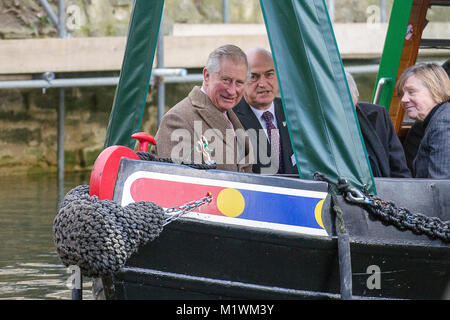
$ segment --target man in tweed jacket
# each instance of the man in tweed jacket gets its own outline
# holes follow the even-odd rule
[[[231,45],[225,45],[214,50],[209,56],[206,66],[203,71],[204,77],[202,87],[195,86],[187,97],[170,109],[164,116],[155,137],[157,144],[154,150],[158,157],[177,159],[199,163],[209,163],[213,160],[216,164],[218,170],[223,170],[241,172],[251,172],[252,166],[252,155],[250,141],[241,123],[231,109],[239,102],[243,95],[244,84],[248,76],[248,65],[245,53],[238,47]]]

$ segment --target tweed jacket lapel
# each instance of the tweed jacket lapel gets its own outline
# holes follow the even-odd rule
[[[226,143],[225,136],[226,138],[226,129],[230,128],[224,116],[212,103],[208,96],[201,91],[199,87],[196,86],[189,95],[194,108],[200,117],[209,128],[213,128],[219,130],[223,137],[224,142]]]
[[[244,167],[249,166],[248,162],[249,160],[247,156],[250,154],[251,148],[248,137],[247,136],[242,125],[237,117],[232,110],[227,112],[228,117],[233,127],[232,129],[224,115],[224,114],[215,107],[207,95],[202,92],[200,88],[196,86],[189,95],[191,102],[196,112],[205,124],[203,129],[202,127],[203,132],[208,129],[214,129],[220,132],[221,137],[225,146],[225,152],[232,152],[234,155],[235,163],[240,163],[241,159],[236,159],[239,155],[236,148],[238,143],[245,141],[244,149],[246,161],[245,161],[246,165],[238,165],[238,167]]]

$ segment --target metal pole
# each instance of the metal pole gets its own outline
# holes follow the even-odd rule
[[[60,87],[59,92],[58,120],[58,141],[57,145],[58,179],[58,203],[60,203],[64,196],[64,173],[65,167],[64,144],[64,128],[65,106],[65,89]],[[59,17],[58,22],[58,34],[59,38],[64,38],[66,34],[65,29],[65,0],[59,0],[58,5],[58,11]]]
[[[54,88],[77,87],[111,86],[116,86],[119,81],[119,77],[87,77],[85,78],[49,79],[32,80],[0,81],[0,90],[5,89],[27,89],[40,88],[47,89]],[[156,85],[158,77],[164,77],[164,83],[185,83],[202,82],[203,76],[201,73],[197,74],[187,74],[187,69],[160,69],[156,68],[152,70],[152,77],[150,81],[150,85]],[[379,64],[372,64],[370,65],[365,65],[345,66],[346,70],[353,74],[370,73],[377,73],[379,69]],[[443,60],[426,60],[425,62],[441,65],[446,61]]]
[[[380,22],[383,23],[387,21],[386,12],[386,0],[380,0]]]
[[[68,280],[68,283],[71,288],[72,296],[72,300],[82,300],[82,275],[79,266],[75,265],[70,265],[68,268],[68,272],[71,273],[71,274]]]
[[[165,85],[163,76],[160,76],[155,79],[157,82],[157,98],[158,120],[158,127],[161,122],[163,116],[165,112]],[[158,37],[157,56],[157,68],[164,68],[164,13],[161,18],[160,28]]]
[[[65,88],[59,88],[59,106],[57,115],[58,123],[58,130],[57,152],[58,174],[58,203],[60,203],[64,197],[64,170],[65,166],[64,145],[64,133],[65,103]]]
[[[62,38],[66,37],[66,32],[65,25],[66,21],[65,10],[65,0],[59,0],[58,5],[58,11],[59,17],[58,22],[58,35],[61,39]]]
[[[229,0],[223,0],[223,22],[224,24],[228,24],[230,19],[229,18]]]
[[[43,6],[52,22],[57,29],[59,26],[58,18],[53,11],[51,7],[47,1],[48,0],[40,0],[41,5]]]
[[[59,88],[59,96],[58,119],[58,190],[58,202],[60,203],[64,196],[64,176],[65,164],[64,147],[65,105],[65,88]],[[82,277],[81,272],[78,266],[71,266],[70,270],[72,271],[74,284],[72,288],[72,300],[82,300]],[[65,0],[58,0],[58,11],[59,17],[58,22],[58,34],[59,38],[66,38],[66,30],[65,25],[66,21],[65,10]]]
[[[0,81],[0,89],[16,89],[14,88],[25,89],[40,88],[47,89],[54,88],[77,87],[104,86],[116,86],[119,82],[119,77],[88,77],[86,78],[51,79],[29,80],[5,81]],[[193,74],[187,75],[187,69],[154,69],[152,73],[152,77],[149,84],[153,85],[156,83],[155,78],[160,77],[164,77],[164,83],[202,82],[203,74]]]

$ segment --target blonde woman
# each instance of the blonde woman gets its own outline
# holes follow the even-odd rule
[[[413,171],[414,177],[419,178],[450,179],[450,79],[443,68],[435,64],[428,64],[420,63],[409,68],[399,77],[397,84],[397,94],[401,100],[401,104],[407,113],[409,118],[416,120],[421,121],[425,130],[424,135],[413,163]]]

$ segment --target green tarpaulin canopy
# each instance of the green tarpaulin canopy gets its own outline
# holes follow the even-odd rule
[[[164,0],[135,0],[133,5],[124,57],[118,86],[116,90],[112,111],[110,117],[105,144],[105,148],[114,145],[121,145],[133,148],[135,141],[131,137],[132,134],[138,132],[140,127],[145,106],[146,98],[149,86],[153,62],[164,3]]]
[[[279,80],[281,94],[300,176],[306,179],[312,179],[314,172],[318,171],[335,180],[339,177],[345,178],[353,185],[361,189],[367,187],[370,192],[374,193],[375,189],[370,168],[345,75],[324,0],[286,0],[282,1],[260,0]]]

